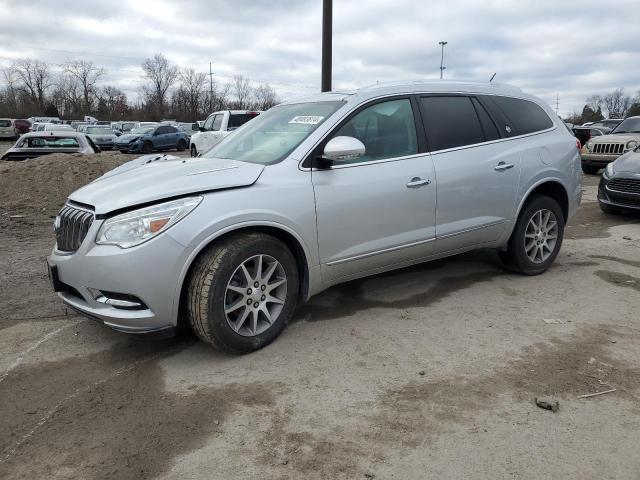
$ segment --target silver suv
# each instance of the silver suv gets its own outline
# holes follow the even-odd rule
[[[203,340],[231,352],[249,352],[268,344],[282,332],[298,304],[334,284],[478,248],[495,248],[508,268],[529,275],[542,274],[551,264],[560,250],[565,223],[578,208],[581,196],[580,159],[575,140],[546,104],[514,87],[491,84],[419,82],[379,85],[352,92],[334,92],[276,106],[228,136],[202,158],[189,159],[152,155],[128,162],[72,194],[54,222],[58,242],[48,260],[54,289],[68,306],[115,329],[131,333],[168,332],[182,326],[190,327]]]

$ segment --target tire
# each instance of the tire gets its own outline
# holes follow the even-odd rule
[[[149,154],[153,152],[153,145],[151,142],[147,141],[146,140],[143,144],[142,148],[142,152],[146,154]]]
[[[598,202],[600,208],[603,213],[608,214],[619,214],[620,210],[607,204],[601,203],[603,202]]]
[[[195,145],[191,145],[190,152],[190,156],[193,157],[197,157],[198,154],[197,149]]]
[[[186,150],[187,146],[186,142],[183,140],[179,140],[177,144],[177,151],[182,151]]]
[[[274,237],[257,232],[234,235],[212,245],[196,260],[188,281],[187,300],[187,316],[190,326],[199,338],[215,347],[228,352],[238,354],[252,352],[269,344],[281,333],[292,316],[298,302],[299,278],[298,271],[294,256],[284,244]],[[258,288],[252,287],[242,269],[243,264],[252,282],[256,280],[257,258],[262,258],[264,278]],[[284,277],[285,283],[263,293],[265,284],[277,285]],[[272,323],[268,323],[263,309],[271,309]],[[267,272],[274,264],[273,259],[278,263],[270,277],[266,277]],[[284,303],[269,302],[269,297]],[[267,301],[259,305],[261,299]]]
[[[587,165],[583,163],[582,166],[581,164],[583,173],[590,175],[596,175],[600,169],[600,167],[592,165]]]
[[[543,195],[538,195],[527,201],[519,216],[507,246],[507,251],[500,251],[499,256],[504,265],[511,271],[527,275],[535,275],[540,274],[547,270],[555,259],[561,247],[565,224],[565,219],[561,208],[557,201],[550,197]],[[546,219],[546,212],[550,212],[547,225],[551,225],[555,218],[555,226],[548,234],[548,238],[544,235],[531,237],[536,231],[530,223],[532,219],[534,223],[543,224],[539,216],[534,219],[534,215],[538,215],[542,212]],[[555,241],[549,252],[549,247],[552,241],[551,235],[555,235]],[[530,244],[537,241],[544,242],[543,244]],[[535,262],[529,255],[536,257]],[[545,244],[548,248],[543,248]]]

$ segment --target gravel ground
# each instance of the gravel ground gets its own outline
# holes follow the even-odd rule
[[[637,447],[640,443],[640,217],[602,215],[595,201],[597,177],[587,177],[583,205],[569,228],[556,264],[543,276],[523,277],[503,272],[492,251],[468,254],[334,287],[299,309],[292,324],[276,342],[261,351],[242,357],[225,356],[191,339],[149,341],[119,334],[67,311],[50,291],[43,262],[53,242],[49,221],[35,216],[4,220],[0,227],[0,403],[0,478],[167,479],[423,479],[570,478],[637,479],[640,465]],[[558,414],[537,408],[533,399],[547,395],[561,401]],[[578,395],[612,389],[616,392],[581,400]]]

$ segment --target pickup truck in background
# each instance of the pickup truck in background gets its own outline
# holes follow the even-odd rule
[[[198,133],[191,136],[190,141],[190,152],[192,157],[195,157],[206,152],[219,142],[231,132],[249,121],[259,115],[262,111],[231,110],[215,112],[209,115]]]

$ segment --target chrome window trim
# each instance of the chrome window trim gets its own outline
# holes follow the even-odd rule
[[[315,169],[311,167],[303,167],[302,165],[306,159],[328,136],[334,132],[335,128],[343,119],[347,117],[356,110],[368,103],[389,97],[396,97],[406,95],[412,96],[429,95],[459,95],[476,96],[480,95],[511,98],[529,101],[539,106],[552,122],[552,126],[547,129],[525,134],[509,137],[468,145],[439,150],[422,152],[407,156],[361,162],[345,165],[332,166],[325,169],[321,169],[315,168],[316,171],[330,170],[349,167],[364,166],[368,165],[401,160],[421,156],[425,156],[473,148],[478,146],[492,144],[507,141],[517,140],[554,131],[558,128],[554,120],[543,107],[533,100],[512,95],[508,95],[492,93],[452,91],[450,92],[401,92],[389,93],[369,98],[360,102],[348,111],[334,123],[329,132],[325,133],[302,157],[298,162],[298,169],[307,173]]]

